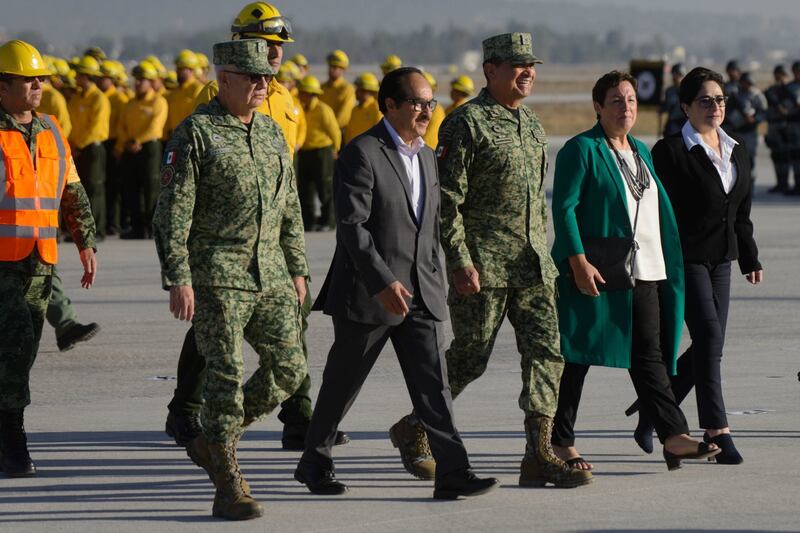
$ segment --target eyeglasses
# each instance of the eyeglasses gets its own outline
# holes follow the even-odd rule
[[[700,97],[695,99],[694,101],[698,102],[702,108],[708,109],[712,108],[714,104],[721,108],[726,106],[729,97],[720,95],[715,97],[707,96]]]
[[[419,112],[426,108],[431,111],[434,111],[438,103],[436,99],[428,100],[429,101],[418,99],[413,98],[403,99],[403,102],[407,102],[411,104],[412,111]]]
[[[272,76],[270,75],[251,73],[232,71],[228,70],[224,70],[223,72],[236,75],[248,77],[250,83],[254,85],[259,83],[263,78],[268,84]]]
[[[283,17],[274,17],[259,21],[243,26],[232,25],[231,30],[234,33],[256,33],[268,35],[276,35],[283,39],[288,39],[292,32],[292,27],[290,21]]]

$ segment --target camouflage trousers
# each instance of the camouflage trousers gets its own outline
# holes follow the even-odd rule
[[[553,417],[557,408],[560,380],[564,365],[564,360],[561,354],[554,284],[539,284],[531,287],[515,288],[481,288],[479,293],[467,296],[459,296],[451,285],[448,301],[454,338],[445,354],[451,391],[454,399],[470,383],[482,375],[486,369],[499,330],[505,317],[509,318],[515,332],[517,347],[521,356],[522,390],[519,399],[519,407],[528,415],[541,415]]]
[[[269,413],[296,390],[307,374],[307,367],[302,348],[300,329],[300,308],[297,300],[289,297],[276,297],[267,293],[210,287],[195,287],[196,311],[193,321],[199,353],[206,359],[207,371],[203,392],[204,401],[201,417],[204,433],[209,442],[227,442],[241,435],[243,419],[255,420]],[[258,355],[259,366],[243,386],[244,364],[242,350],[243,341],[247,341]]]
[[[0,269],[0,410],[18,409],[23,408],[30,404],[30,394],[29,383],[30,371],[35,361],[42,332],[46,308],[50,299],[51,287],[51,276],[31,276],[25,273],[10,269]]]

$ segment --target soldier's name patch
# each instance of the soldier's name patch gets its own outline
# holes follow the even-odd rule
[[[164,164],[167,165],[171,165],[175,163],[176,161],[176,156],[177,152],[173,149],[174,150],[169,150],[165,153],[164,160]]]
[[[162,187],[168,186],[171,182],[174,176],[174,169],[171,167],[165,167],[162,171],[161,175],[161,179],[160,179]]]
[[[234,147],[230,146],[221,146],[219,147],[210,148],[206,153],[210,156],[216,156],[220,155],[234,151]]]

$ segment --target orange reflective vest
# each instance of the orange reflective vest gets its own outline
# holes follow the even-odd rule
[[[49,115],[39,114],[38,117],[51,127],[38,133],[36,137],[36,154],[34,159],[22,134],[14,130],[0,130],[0,261],[18,261],[28,257],[36,245],[40,257],[46,264],[57,264],[57,246],[58,212],[69,166],[70,151],[66,139],[56,121]]]

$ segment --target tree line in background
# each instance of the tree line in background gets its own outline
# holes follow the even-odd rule
[[[408,64],[459,64],[464,53],[471,50],[480,51],[482,39],[489,35],[511,31],[530,31],[533,35],[535,53],[550,63],[569,64],[604,62],[626,62],[633,57],[654,58],[669,56],[676,46],[684,45],[692,56],[717,62],[723,62],[732,57],[746,60],[767,61],[768,48],[758,36],[729,34],[711,43],[694,46],[689,43],[678,43],[668,35],[658,33],[637,41],[626,38],[626,32],[621,29],[613,29],[604,33],[574,32],[559,32],[543,24],[527,25],[519,21],[509,21],[505,27],[485,27],[478,29],[467,29],[453,26],[438,30],[424,25],[415,30],[393,33],[382,31],[366,32],[359,28],[346,26],[311,29],[295,28],[296,44],[288,46],[288,55],[298,52],[302,53],[313,63],[322,63],[330,50],[343,49],[349,54],[352,63],[380,63],[388,54],[398,54]],[[43,33],[36,31],[21,32],[13,37],[27,41],[46,53],[59,56],[71,56],[79,54],[89,45],[100,46],[112,57],[123,60],[137,60],[151,53],[168,58],[184,48],[210,53],[211,44],[230,37],[224,28],[208,28],[203,30],[182,33],[172,32],[152,38],[142,35],[129,35],[117,36],[97,35],[70,50],[54,49]],[[789,61],[793,58],[792,53],[800,54],[799,50],[789,50]]]

